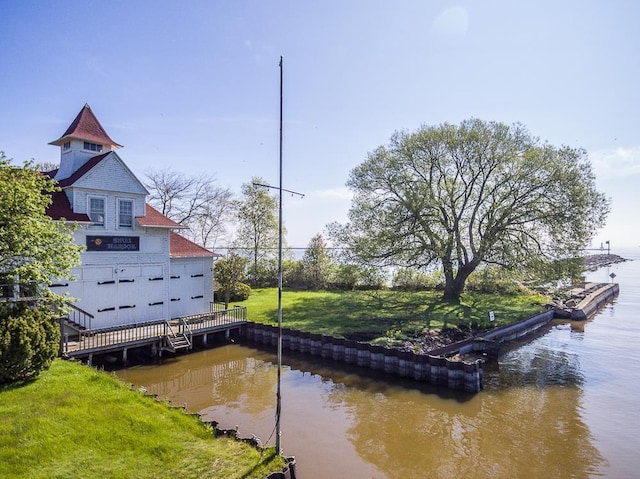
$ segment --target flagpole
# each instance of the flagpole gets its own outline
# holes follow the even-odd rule
[[[283,140],[283,59],[281,55],[279,64],[280,70],[280,112],[279,135],[279,222],[278,285],[278,328],[277,351],[277,377],[276,432],[276,453],[281,454],[281,379],[282,357],[282,278],[283,274],[282,269],[283,241],[282,242],[283,228],[282,212],[283,188],[283,164],[282,160]]]

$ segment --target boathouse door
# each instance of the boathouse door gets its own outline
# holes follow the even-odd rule
[[[117,265],[89,265],[78,268],[74,271],[77,280],[69,283],[68,293],[74,298],[79,299],[75,304],[84,310],[94,315],[92,328],[100,328],[137,322],[166,318],[166,289],[167,279],[164,274],[164,266],[160,264],[141,265],[129,264]]]

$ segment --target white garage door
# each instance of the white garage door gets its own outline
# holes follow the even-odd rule
[[[134,265],[124,264],[115,266],[84,266],[76,270],[77,281],[69,283],[68,292],[73,297],[79,299],[75,304],[82,309],[94,315],[92,328],[99,328],[129,323],[159,319],[164,319],[165,283],[168,279],[163,273],[163,264],[145,265]]]

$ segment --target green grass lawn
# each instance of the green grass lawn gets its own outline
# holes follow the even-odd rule
[[[441,301],[442,292],[402,292],[386,290],[378,291],[298,291],[285,289],[282,294],[283,314],[283,327],[362,340],[372,340],[379,337],[398,335],[398,331],[410,336],[462,325],[474,329],[483,329],[512,323],[543,311],[543,304],[549,300],[543,296],[532,294],[508,295],[464,294],[459,305]],[[260,288],[253,290],[248,300],[236,304],[247,307],[248,320],[268,324],[277,324],[277,288]],[[495,320],[492,324],[489,319],[489,311],[494,311]]]
[[[25,385],[0,388],[0,477],[23,478],[159,478],[163,477],[190,478],[263,478],[270,473],[281,470],[283,461],[273,447],[262,452],[244,443],[226,438],[213,439],[211,430],[195,417],[134,391],[114,376],[71,362],[56,360],[50,369]]]

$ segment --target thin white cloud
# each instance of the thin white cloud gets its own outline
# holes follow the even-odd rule
[[[431,25],[431,30],[435,35],[444,39],[449,38],[461,38],[466,35],[469,25],[469,16],[466,8],[458,5],[448,8],[438,15]]]
[[[640,174],[640,146],[630,148],[620,147],[613,149],[592,151],[590,154],[590,158],[595,174],[598,179],[605,179],[626,178]]]

